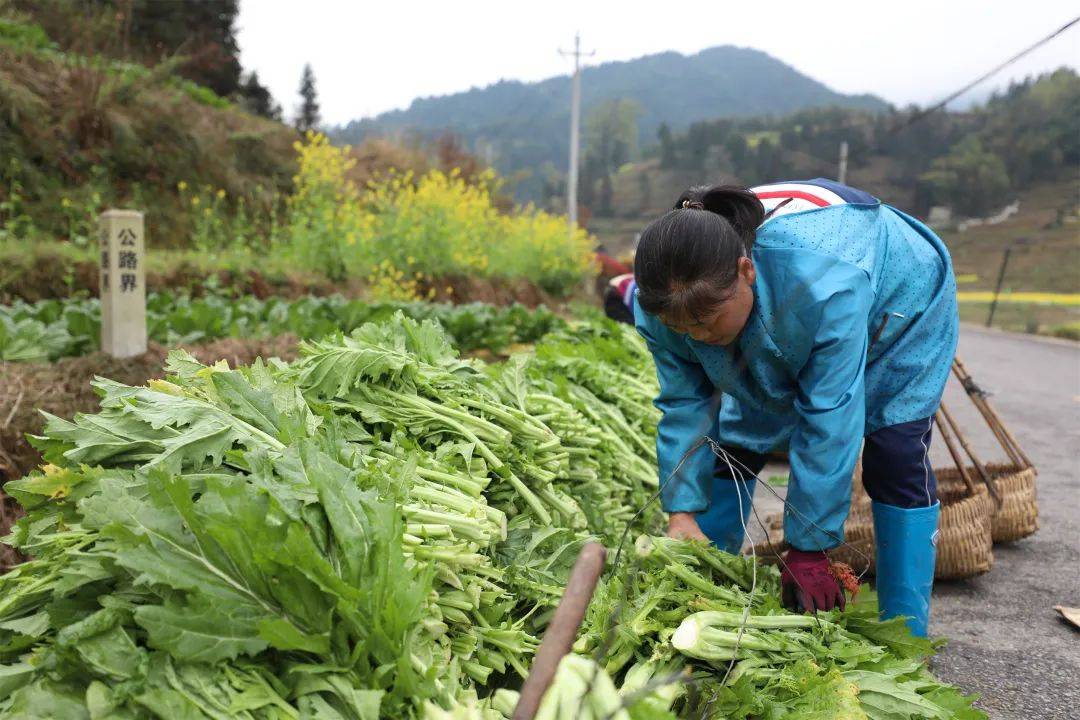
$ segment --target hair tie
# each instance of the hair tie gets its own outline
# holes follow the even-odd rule
[[[684,209],[692,208],[693,209],[704,209],[704,204],[699,201],[692,201],[688,199],[684,199],[681,206]]]
[[[688,199],[684,199],[682,203],[682,208],[684,209],[689,208],[690,202]]]

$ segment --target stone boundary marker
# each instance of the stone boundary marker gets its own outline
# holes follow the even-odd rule
[[[144,215],[139,211],[110,209],[99,215],[100,260],[101,346],[103,351],[115,357],[124,358],[143,354],[147,351]]]

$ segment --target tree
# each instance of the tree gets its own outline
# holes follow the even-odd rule
[[[641,109],[633,100],[615,99],[603,103],[594,108],[586,119],[585,137],[586,141],[585,166],[597,173],[590,178],[600,181],[600,193],[598,215],[611,216],[613,209],[613,187],[612,174],[636,155],[638,132],[637,119]],[[592,173],[586,172],[586,177]],[[585,193],[582,197],[584,203]]]
[[[188,57],[180,74],[199,84],[206,86],[222,97],[228,97],[240,89],[241,71],[238,46],[235,35],[235,20],[239,13],[239,0],[198,0],[191,2],[161,2],[157,0],[133,0],[117,3],[119,9],[130,8],[131,14],[128,29],[132,50],[139,55],[160,60],[174,53]]]
[[[301,103],[294,125],[302,133],[317,129],[321,120],[313,69],[309,63],[304,66],[299,92],[301,99]]]
[[[1011,86],[1005,96],[991,99],[981,113],[986,122],[979,135],[985,147],[1004,161],[1011,181],[1016,187],[1025,187],[1036,181],[1075,176],[1080,157],[1080,133],[1077,129],[1077,118],[1080,114],[1080,78],[1073,69],[1063,68],[1050,73]]]
[[[652,191],[650,177],[648,171],[642,170],[638,176],[639,191],[640,195],[639,211],[642,215],[646,213],[650,210],[652,203]]]
[[[958,213],[970,216],[982,216],[999,207],[1006,201],[1011,186],[1005,164],[999,156],[986,150],[977,136],[970,135],[952,148],[948,154],[935,160],[930,170],[920,176],[920,198],[928,205],[949,205]]]
[[[686,145],[685,166],[689,169],[704,171],[706,159],[711,144],[707,125],[703,123],[694,123],[688,128],[686,139]]]
[[[594,156],[587,154],[586,153],[580,176],[579,197],[579,205],[586,207],[592,207],[595,201],[596,195],[595,191],[598,178],[603,174],[598,159]]]
[[[597,158],[603,168],[613,171],[630,160],[636,154],[638,133],[637,120],[641,109],[635,101],[623,99],[615,99],[600,104],[591,111],[586,119],[585,140],[586,152]]]
[[[657,133],[660,144],[660,167],[664,169],[671,169],[677,165],[675,146],[670,127],[666,122],[662,122],[659,127]]]
[[[540,202],[540,207],[549,211],[556,211],[561,212],[565,209],[567,192],[565,174],[557,170],[553,163],[547,162],[540,167],[538,175],[541,179]]]
[[[752,177],[745,179],[748,183],[754,184],[772,182],[787,173],[781,172],[781,150],[770,138],[764,137],[759,140],[754,148],[755,154],[755,171]]]
[[[242,104],[251,113],[275,120],[281,120],[282,113],[281,108],[274,100],[268,88],[261,84],[255,71],[252,71],[240,87],[238,94]]]
[[[4,0],[0,5],[28,13],[62,49],[80,55],[101,55],[153,65],[177,56],[184,59],[178,72],[181,76],[209,88],[222,97],[229,97],[240,88],[241,70],[235,25],[239,10],[239,0]]]
[[[750,154],[750,150],[744,136],[740,134],[731,134],[725,144],[725,148],[731,163],[733,172],[735,176],[741,179],[749,175],[748,159]]]

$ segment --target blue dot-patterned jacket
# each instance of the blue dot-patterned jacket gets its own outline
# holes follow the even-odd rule
[[[930,417],[938,406],[956,346],[958,331],[955,281],[948,252],[940,239],[921,222],[861,191],[824,179],[793,183],[780,183],[752,189],[772,213],[758,230],[752,252],[756,273],[754,307],[738,340],[728,346],[710,346],[669,330],[659,319],[635,307],[636,324],[655,358],[660,388],[655,404],[662,412],[657,439],[662,504],[667,512],[706,510],[716,457],[701,436],[757,452],[788,449],[791,467],[784,527],[787,542],[806,551],[838,546],[849,507],[851,478],[864,435],[891,425]]]

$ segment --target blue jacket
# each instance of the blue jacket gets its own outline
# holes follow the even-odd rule
[[[940,239],[922,223],[862,192],[826,180],[754,188],[768,210],[785,200],[785,188],[795,187],[787,203],[759,227],[751,254],[756,270],[754,307],[738,340],[728,346],[710,346],[669,330],[657,317],[635,308],[636,324],[655,358],[660,388],[655,404],[663,413],[656,438],[664,510],[698,512],[706,509],[715,457],[706,445],[694,449],[703,435],[756,452],[788,449],[791,467],[784,538],[796,548],[809,551],[837,546],[849,508],[851,478],[864,435],[881,428],[930,416],[937,410],[959,336],[955,281],[948,252]]]

